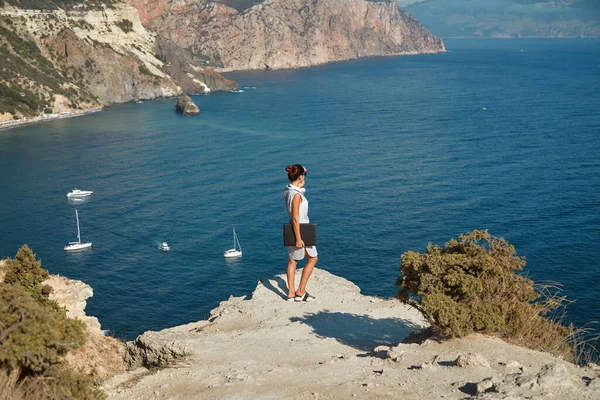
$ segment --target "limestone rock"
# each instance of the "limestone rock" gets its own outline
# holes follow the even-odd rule
[[[135,341],[126,343],[126,348],[125,361],[131,369],[142,366],[147,368],[166,367],[176,360],[186,356],[189,352],[182,344],[172,340],[166,339],[164,335],[159,332],[149,331],[137,337]]]
[[[484,357],[479,354],[473,353],[466,354],[462,354],[454,361],[454,365],[460,367],[476,366],[479,367],[490,368],[490,364]]]
[[[497,378],[488,378],[476,383],[477,393],[476,399],[487,399],[528,398],[534,398],[543,394],[548,395],[548,393],[555,392],[559,399],[565,397],[560,393],[566,393],[571,390],[576,391],[575,385],[565,364],[559,362],[555,362],[542,366],[538,373],[530,374],[526,374],[520,373],[510,374]],[[579,390],[584,389],[582,384]]]
[[[97,318],[85,315],[86,300],[94,295],[91,287],[83,282],[56,275],[51,275],[45,282],[53,288],[50,298],[57,301],[60,305],[67,308],[67,317],[80,319],[86,324],[87,336],[85,345],[79,349],[68,353],[65,358],[66,362],[75,370],[94,377],[99,380],[103,380],[125,371],[125,364],[123,360],[125,349],[124,343],[113,337],[105,336]]]
[[[373,353],[376,357],[383,358],[383,359],[387,358],[388,352],[390,351],[390,347],[388,346],[377,346],[373,351]]]
[[[197,115],[201,112],[198,107],[188,95],[183,95],[178,97],[177,102],[175,106],[175,110],[180,113],[184,115]]]
[[[546,364],[540,371],[538,375],[538,379],[537,383],[542,387],[563,386],[569,386],[572,384],[569,373],[565,365],[561,363]]]

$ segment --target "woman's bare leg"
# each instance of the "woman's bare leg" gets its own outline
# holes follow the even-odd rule
[[[297,291],[296,292],[296,296],[303,296],[306,291],[306,286],[309,279],[311,275],[318,260],[318,256],[316,257],[311,257],[305,250],[305,254],[308,260],[302,271],[301,280]]]
[[[287,271],[288,291],[288,298],[294,297],[295,295],[295,278],[297,263],[297,261],[290,259],[288,259]]]

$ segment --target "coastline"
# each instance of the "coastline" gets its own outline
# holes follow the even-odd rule
[[[20,119],[0,122],[0,131],[6,130],[27,125],[75,117],[82,116],[102,111],[106,107],[112,104],[107,104],[100,107],[86,110],[67,112],[63,112],[56,114],[42,114],[36,117],[27,118],[27,117]],[[444,53],[450,51],[445,48],[441,50],[435,50],[415,51],[381,55],[369,55],[344,59],[338,60],[332,60],[321,63],[285,68],[273,68],[273,70],[282,71],[308,68],[315,67],[332,63],[337,63],[359,59],[392,57],[411,56],[430,54]],[[214,68],[214,71],[220,73],[250,71],[258,71],[263,69],[248,69]],[[157,98],[139,98],[138,100],[149,101]],[[121,103],[113,103],[116,104],[125,104],[133,101],[126,101]],[[165,98],[176,98],[180,95],[174,96]],[[198,93],[188,93],[194,95]]]
[[[445,47],[441,50],[431,50],[415,51],[396,53],[373,55],[367,55],[355,57],[336,60],[332,60],[308,65],[301,65],[293,67],[279,68],[270,68],[270,70],[277,71],[293,70],[316,67],[328,64],[345,62],[347,61],[363,59],[381,58],[390,57],[415,56],[420,55],[444,53],[449,52]],[[226,68],[216,68],[215,66],[214,70],[219,73],[253,71],[258,71],[265,70],[264,68],[248,69]]]
[[[37,117],[25,118],[10,121],[0,122],[0,131],[31,124],[39,123],[58,120],[63,119],[76,117],[91,114],[102,111],[104,107],[99,107],[93,109],[80,111],[68,112],[62,112],[58,114],[43,114]]]

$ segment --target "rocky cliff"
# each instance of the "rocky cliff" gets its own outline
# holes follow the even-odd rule
[[[428,31],[417,21],[398,7],[395,1],[339,0],[273,0],[259,1],[223,0],[219,1],[197,0],[128,0],[140,13],[142,23],[160,36],[189,50],[202,64],[213,66],[222,71],[231,70],[303,67],[358,57],[424,53],[445,51],[443,42]]]
[[[203,93],[215,90],[231,90],[236,88],[235,82],[227,80],[214,71],[196,65],[187,51],[165,40],[158,40],[157,35],[143,27],[136,9],[126,4],[115,4],[110,7],[101,7],[94,9],[81,9],[27,10],[6,6],[0,8],[0,121],[36,116],[42,113],[53,114],[98,108],[107,104],[176,95],[180,93]]]

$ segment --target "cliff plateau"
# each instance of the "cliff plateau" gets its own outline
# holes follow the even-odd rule
[[[286,302],[287,290],[284,275],[262,278],[252,295],[229,298],[212,311],[209,319],[155,332],[150,331],[127,343],[127,361],[133,370],[110,379],[104,385],[110,399],[349,399],[488,399],[597,399],[600,392],[600,368],[594,365],[580,368],[544,353],[513,346],[499,339],[478,335],[440,342],[430,339],[420,343],[405,340],[409,334],[427,325],[419,312],[395,299],[385,299],[363,295],[355,284],[321,269],[316,269],[309,283],[310,292],[317,298],[312,302]]]
[[[443,42],[434,36],[412,17],[398,7],[396,1],[340,0],[277,0],[255,1],[161,0],[128,0],[138,10],[143,24],[154,31],[160,36],[189,50],[202,64],[212,66],[221,71],[254,69],[303,67],[359,57],[440,52],[445,50]]]

